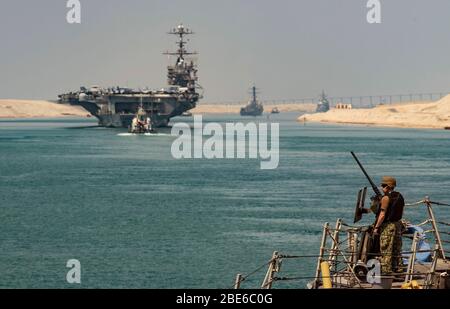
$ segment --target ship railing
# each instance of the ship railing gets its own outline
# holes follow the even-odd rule
[[[270,260],[256,270],[247,275],[237,274],[233,288],[240,288],[243,282],[263,269],[268,268],[260,288],[272,288],[273,284],[280,281],[309,280],[308,287],[313,288],[323,287],[324,280],[329,279],[333,287],[346,288],[362,288],[366,280],[368,268],[366,264],[368,257],[375,257],[380,255],[376,252],[365,252],[363,256],[361,252],[362,234],[367,232],[370,226],[353,226],[346,223],[342,219],[338,219],[333,229],[329,223],[325,223],[322,230],[322,237],[318,255],[286,255],[275,251]],[[395,275],[404,279],[404,283],[409,283],[413,280],[421,279],[421,288],[431,288],[436,286],[436,269],[439,259],[446,260],[445,253],[450,253],[441,245],[450,243],[447,239],[442,239],[441,234],[450,235],[448,231],[439,230],[438,225],[444,228],[450,226],[447,222],[435,220],[432,204],[446,206],[447,204],[433,202],[427,197],[419,202],[406,205],[407,207],[425,205],[427,210],[428,218],[415,226],[431,225],[431,229],[424,231],[424,234],[432,234],[434,243],[433,249],[421,250],[418,246],[419,240],[424,237],[416,231],[413,236],[403,235],[412,242],[410,251],[402,251],[399,256],[392,256],[396,258],[408,258],[406,271]],[[283,277],[279,276],[283,259],[317,259],[316,267],[314,276],[293,276]],[[417,271],[415,267],[418,253],[431,253],[431,262],[427,271]],[[329,269],[329,275],[323,274],[322,269],[324,261]]]
[[[444,207],[450,207],[450,204],[438,202],[431,201],[427,195],[423,200],[410,204],[406,204],[407,207],[410,207],[424,205],[427,210],[428,218],[417,226],[431,225],[430,229],[424,231],[425,234],[432,234],[434,238],[435,244],[439,253],[439,257],[446,261],[446,253],[450,253],[446,249],[443,244],[446,243],[446,244],[450,243],[447,239],[442,239],[442,235],[450,235],[449,231],[442,230],[442,232],[439,227],[448,228],[450,224],[446,222],[436,220],[432,204]]]

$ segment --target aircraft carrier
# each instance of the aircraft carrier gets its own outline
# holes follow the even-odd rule
[[[187,58],[198,53],[186,51],[185,36],[193,34],[191,30],[181,24],[167,33],[178,36],[177,44],[178,48],[175,52],[164,52],[165,55],[176,56],[176,63],[167,67],[168,87],[155,90],[146,90],[117,87],[104,88],[97,86],[87,87],[80,87],[80,90],[59,95],[57,100],[61,103],[81,106],[98,119],[99,126],[110,127],[129,127],[138,110],[142,106],[151,119],[153,126],[158,127],[167,126],[171,118],[182,114],[193,108],[202,96],[199,92],[202,88],[197,82],[197,67],[193,59]]]

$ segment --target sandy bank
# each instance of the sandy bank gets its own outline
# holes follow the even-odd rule
[[[33,100],[21,100],[5,99],[0,101],[0,118],[48,118],[71,117],[86,117],[89,113],[81,107],[68,105],[59,104],[47,101]]]
[[[240,110],[245,104],[239,105],[231,105],[209,104],[203,104],[199,103],[197,107],[190,111],[194,114],[213,114],[217,113],[226,114],[239,114]],[[307,103],[308,104],[288,104],[268,105],[264,105],[264,113],[270,113],[273,107],[277,107],[280,112],[313,112],[317,106],[315,104],[311,104]]]
[[[332,109],[326,113],[306,114],[299,117],[297,121],[316,122],[336,123],[349,124],[358,124],[382,126],[407,127],[410,128],[439,128],[450,127],[450,95],[434,102],[418,103],[407,103],[387,105],[382,105],[369,109],[358,109],[344,110]]]
[[[71,117],[86,117],[89,113],[81,107],[55,103],[47,101],[37,100],[26,100],[4,99],[0,99],[0,118],[48,118]],[[194,114],[239,114],[240,108],[245,104],[241,105],[200,104],[194,109],[190,111]],[[264,112],[269,113],[276,106],[280,112],[312,112],[316,109],[316,104],[281,104],[277,105],[264,105]]]

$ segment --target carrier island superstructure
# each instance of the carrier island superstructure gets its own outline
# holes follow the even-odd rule
[[[58,96],[61,103],[81,106],[98,119],[99,125],[107,127],[129,127],[138,110],[142,106],[151,119],[153,126],[160,127],[167,126],[171,118],[180,115],[193,108],[202,96],[199,92],[201,88],[197,83],[197,67],[193,59],[187,58],[198,53],[186,50],[186,36],[194,33],[181,24],[167,33],[178,36],[177,44],[178,48],[175,52],[164,52],[165,55],[176,56],[176,63],[167,67],[168,87],[156,90],[138,90],[120,87],[106,88],[95,86],[89,88],[81,87],[79,91],[65,93]]]

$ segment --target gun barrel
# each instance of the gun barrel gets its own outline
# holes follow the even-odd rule
[[[362,171],[369,182],[374,192],[377,196],[382,196],[382,195],[378,188],[372,180],[359,160],[353,151],[351,151],[351,153],[353,157],[359,166]]]

